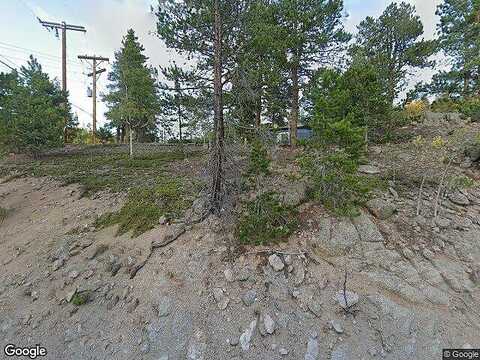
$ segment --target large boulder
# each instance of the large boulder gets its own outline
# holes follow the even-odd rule
[[[469,145],[465,150],[465,155],[469,157],[471,161],[475,162],[480,160],[480,144],[476,143]]]
[[[378,198],[374,199],[372,199],[367,202],[366,205],[369,211],[377,218],[383,220],[385,220],[389,218],[394,215],[396,211],[396,207],[391,203],[388,201]]]

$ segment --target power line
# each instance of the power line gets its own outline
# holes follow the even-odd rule
[[[49,57],[58,60],[56,59],[61,59],[61,56],[51,54],[28,48],[22,47],[16,45],[10,44],[0,41],[0,47],[8,49],[11,48],[12,51],[27,52],[25,53],[37,54],[45,57]],[[80,66],[80,62],[76,60],[70,59],[66,60],[73,65],[74,64],[78,66]]]
[[[13,67],[9,65],[5,62],[1,60],[0,59],[0,63],[12,70],[12,71],[16,69],[14,68]]]

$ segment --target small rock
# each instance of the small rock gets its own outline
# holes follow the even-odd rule
[[[289,352],[285,347],[284,349],[283,347],[279,349],[279,353],[280,355],[285,356],[289,354]]]
[[[53,262],[52,267],[53,271],[56,271],[61,268],[64,264],[64,259],[62,258],[63,259],[58,259]]]
[[[422,252],[422,256],[426,259],[428,260],[433,258],[434,257],[434,253],[428,249],[424,249]]]
[[[217,303],[217,307],[221,310],[222,310],[226,309],[230,301],[230,299],[229,298],[225,296],[223,289],[219,288],[214,288],[213,291],[213,296]]]
[[[251,289],[252,290],[249,290],[243,295],[242,300],[245,305],[248,306],[252,305],[255,302],[256,298],[256,291]]]
[[[159,318],[160,317],[165,317],[169,315],[171,311],[171,299],[167,297],[162,297],[158,303],[157,309]]]
[[[107,304],[107,310],[111,310],[116,306],[119,301],[119,297],[118,295],[114,295]]]
[[[316,316],[319,317],[321,317],[322,307],[322,302],[316,298],[312,298],[314,299],[310,299],[307,304],[308,309]]]
[[[283,270],[285,265],[279,256],[275,254],[272,254],[268,259],[269,263],[275,271],[279,271]]]
[[[375,199],[372,199],[367,202],[366,205],[369,211],[377,218],[383,220],[385,220],[389,218],[394,215],[396,211],[396,207],[388,201],[378,198]]]
[[[77,290],[76,287],[75,289],[67,293],[65,297],[66,301],[70,303],[75,294],[76,294]]]
[[[377,167],[370,165],[361,165],[358,167],[358,171],[361,173],[373,175],[375,174],[379,174],[380,172],[380,171]]]
[[[224,275],[225,277],[228,282],[232,282],[234,281],[234,277],[233,272],[231,269],[227,269],[224,271]]]
[[[249,326],[241,335],[239,340],[241,347],[243,351],[248,351],[250,347],[250,343],[253,336],[257,324],[257,320],[256,319],[251,322]]]
[[[269,314],[265,314],[264,317],[264,325],[266,333],[271,334],[273,334],[275,330],[275,322]]]
[[[140,299],[136,298],[128,304],[127,308],[127,312],[130,313],[134,312],[137,307],[138,306],[140,301],[138,300]]]
[[[463,194],[459,192],[456,192],[449,195],[450,202],[451,200],[455,205],[465,206],[470,205],[470,202],[468,198]]]
[[[166,217],[165,216],[161,216],[159,219],[159,224],[161,225],[165,225],[167,222],[168,221]]]
[[[71,271],[68,275],[68,278],[72,280],[76,279],[79,275],[79,272],[74,270],[75,271]]]
[[[357,304],[359,300],[359,296],[355,292],[346,290],[345,293],[342,291],[337,292],[336,296],[336,300],[342,308],[346,310],[353,306]],[[345,304],[345,297],[347,301]]]
[[[316,338],[311,337],[308,341],[307,346],[307,351],[305,355],[304,360],[316,360],[318,359],[319,351],[319,346],[318,342]]]
[[[330,323],[331,326],[337,334],[342,334],[344,331],[343,327],[339,320],[331,320]]]
[[[284,260],[286,265],[292,265],[293,263],[293,259],[291,255],[287,255]]]
[[[142,347],[140,349],[142,353],[146,353],[150,352],[150,344],[148,342],[144,342],[141,346]]]
[[[229,339],[229,344],[232,346],[237,346],[239,344],[239,340],[238,337],[233,337],[230,341]]]
[[[451,225],[451,221],[449,219],[443,218],[436,218],[435,220],[435,224],[440,228],[447,228]]]

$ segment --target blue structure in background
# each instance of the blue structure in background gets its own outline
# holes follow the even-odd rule
[[[283,128],[278,128],[272,130],[276,137],[276,141],[278,144],[285,145],[289,143],[289,128],[287,127],[281,127]],[[297,139],[300,140],[305,140],[311,138],[313,135],[313,131],[310,127],[302,125],[297,127]]]

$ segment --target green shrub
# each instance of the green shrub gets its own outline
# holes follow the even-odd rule
[[[88,291],[82,291],[84,292],[79,292],[74,294],[71,300],[71,303],[77,306],[81,306],[87,304],[90,299],[90,292]]]
[[[136,188],[131,190],[128,195],[125,205],[117,212],[113,212],[102,215],[95,223],[96,228],[104,228],[119,223],[118,236],[132,230],[132,237],[138,236],[145,232],[154,228],[161,216],[165,216],[169,218],[174,218],[179,216],[191,205],[191,199],[188,198],[188,191],[180,180],[168,179],[160,179],[160,185],[148,188]]]
[[[6,218],[8,214],[8,210],[2,207],[0,207],[0,223],[2,223]]]
[[[260,195],[254,200],[245,204],[243,212],[237,225],[236,233],[240,243],[252,245],[264,245],[277,242],[288,237],[297,228],[297,213],[294,208],[286,205],[281,202],[278,194],[274,192],[269,192]]]
[[[471,118],[471,120],[476,122],[480,121],[480,99],[476,98],[471,98],[469,99],[463,100],[459,105],[459,111],[464,115]]]
[[[302,173],[309,181],[309,197],[321,203],[336,214],[344,216],[353,216],[358,214],[358,208],[366,201],[373,186],[370,178],[358,175],[357,171],[360,161],[364,155],[364,129],[352,125],[353,124],[347,119],[332,123],[325,122],[323,128],[316,128],[313,140],[300,157],[299,162]]]
[[[251,149],[249,159],[249,164],[248,173],[252,175],[267,174],[269,171],[270,160],[268,156],[267,150],[266,148],[259,139],[254,139],[251,144]]]

